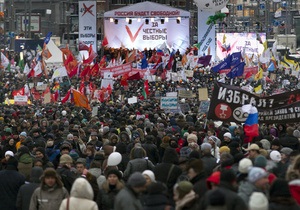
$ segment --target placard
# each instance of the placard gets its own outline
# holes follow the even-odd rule
[[[192,94],[194,93],[190,90],[179,90],[178,96],[184,98],[195,98],[195,94]]]
[[[51,102],[51,93],[49,92],[50,93],[46,93],[44,96],[44,98],[43,103],[46,104]]]
[[[200,88],[198,89],[199,101],[204,101],[208,100],[208,92],[207,88]]]
[[[166,97],[177,97],[178,93],[176,92],[167,92],[166,95]]]
[[[201,101],[201,103],[200,103],[198,112],[200,113],[204,113],[207,114],[209,109],[210,103],[211,102],[207,100],[205,101]]]
[[[98,112],[98,106],[94,106],[92,110],[92,117],[97,116]]]
[[[14,96],[14,104],[17,105],[26,105],[28,100],[28,97],[26,96],[16,95],[18,96]]]
[[[160,105],[161,109],[169,109],[169,110],[173,109],[177,109],[178,104],[177,97],[161,97]]]
[[[186,77],[193,77],[194,71],[190,70],[185,70],[185,73]]]
[[[137,97],[133,96],[135,97],[128,98],[128,104],[133,104],[137,103]]]
[[[104,79],[112,79],[113,77],[113,72],[104,72]]]
[[[182,103],[184,104],[180,104],[180,108],[182,113],[184,113],[184,114],[189,112],[191,109],[190,110],[190,105],[187,103]]]
[[[44,91],[47,87],[47,84],[44,84],[36,86],[36,90],[40,91]]]

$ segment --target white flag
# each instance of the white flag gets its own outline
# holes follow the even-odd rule
[[[35,77],[41,74],[42,74],[41,62],[39,60],[37,64],[34,68],[34,75]]]
[[[30,69],[27,63],[26,62],[24,69],[24,73],[27,77],[28,73],[29,75]]]
[[[65,66],[61,67],[55,70],[52,76],[51,80],[53,81],[55,78],[60,77],[68,76],[67,72],[65,67],[63,67]]]
[[[4,68],[5,68],[9,65],[9,61],[7,57],[1,52],[1,63]]]
[[[282,15],[282,8],[279,8],[275,11],[274,16],[276,18],[283,16]]]

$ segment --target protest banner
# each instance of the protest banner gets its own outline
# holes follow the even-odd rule
[[[25,96],[18,95],[14,96],[14,104],[17,105],[27,105],[28,99],[28,97],[26,96]]]
[[[242,106],[246,104],[251,104],[258,109],[260,123],[283,123],[298,122],[300,115],[300,90],[293,91],[266,97],[260,97],[250,93],[238,87],[234,86],[226,85],[221,83],[217,83],[214,85],[214,89],[212,97],[208,114],[208,119],[235,122],[241,123],[245,121],[248,115],[242,112]]]

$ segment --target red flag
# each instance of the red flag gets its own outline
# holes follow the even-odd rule
[[[94,77],[98,75],[99,71],[99,67],[98,63],[95,63],[90,72],[91,76],[95,76]]]
[[[144,89],[146,94],[149,95],[149,87],[148,80],[145,80],[144,83]]]
[[[71,92],[71,91],[70,89],[62,100],[61,99],[62,104],[66,103],[69,99]]]
[[[100,61],[99,64],[100,69],[101,68],[105,68],[106,66],[106,56],[104,55]]]
[[[12,91],[12,96],[18,96],[19,95],[24,96],[25,94],[25,89],[23,86],[21,89]]]
[[[83,60],[83,64],[90,64],[97,56],[97,54],[93,51],[92,46],[93,45],[90,45],[89,52],[89,57],[88,58]]]
[[[154,67],[153,66],[153,70],[154,68],[155,70],[162,61],[162,57],[160,55]]]
[[[112,94],[112,89],[110,84],[109,83],[106,89],[110,96],[111,92]]]
[[[90,73],[90,69],[91,71],[89,64],[88,67],[87,65],[81,73],[80,76],[81,78],[86,76],[87,75],[91,74]]]
[[[104,38],[102,42],[102,46],[104,46],[108,45],[108,40],[106,36],[104,36]]]
[[[85,85],[83,79],[80,84],[79,91],[80,93],[84,94],[85,92]]]
[[[31,69],[27,76],[27,78],[34,77],[35,73],[34,69]]]
[[[83,51],[84,50],[88,51],[89,49],[89,48],[84,42],[80,41],[79,42],[79,51]]]
[[[126,73],[122,76],[120,83],[121,86],[128,86],[128,80],[127,82],[129,75],[130,74]]]
[[[71,78],[77,74],[79,66],[78,68],[78,64],[74,67],[73,68],[70,72],[67,72],[69,77],[70,78]]]
[[[250,78],[251,76],[252,78],[252,72],[247,72],[247,75],[246,73],[245,78],[246,80]]]
[[[37,92],[35,88],[32,88],[31,91],[31,93],[33,97],[35,100],[39,100],[41,97],[41,96],[38,91]]]
[[[95,90],[94,85],[91,81],[89,84],[90,93],[92,94],[90,94],[93,98],[94,92]]]
[[[127,78],[127,80],[140,80],[141,78],[141,76],[139,72],[138,72],[133,75]]]

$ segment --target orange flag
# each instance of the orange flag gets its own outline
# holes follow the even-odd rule
[[[83,107],[89,110],[91,110],[91,108],[89,104],[88,98],[84,95],[82,94],[78,91],[73,89],[73,97],[75,105],[78,106]]]

